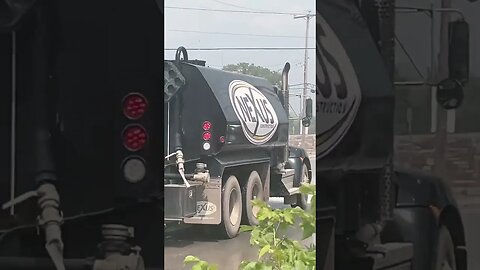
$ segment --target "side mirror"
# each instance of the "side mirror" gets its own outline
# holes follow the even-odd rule
[[[302,120],[302,125],[305,127],[309,127],[311,123],[312,116],[313,110],[313,102],[311,98],[307,98],[306,101],[305,112],[305,116]]]
[[[313,102],[311,98],[307,98],[306,101],[306,108],[305,115],[306,113],[306,118],[310,118],[310,119],[312,118],[313,108]]]
[[[439,83],[437,87],[437,93],[436,98],[439,105],[448,110],[453,109],[460,107],[463,101],[464,95],[463,86],[459,81],[452,79],[446,79]]]
[[[449,67],[449,78],[457,80],[463,84],[469,80],[469,70],[470,66],[469,59],[470,46],[469,31],[469,24],[463,20],[458,20],[449,23],[449,57],[448,61]]]

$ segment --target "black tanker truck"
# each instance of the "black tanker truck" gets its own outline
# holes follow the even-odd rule
[[[394,91],[395,49],[395,14],[401,8],[395,6],[395,0],[319,0],[316,5],[317,74],[316,173],[317,195],[317,269],[368,269],[429,270],[452,269],[463,270],[467,269],[466,239],[459,209],[447,184],[441,178],[403,169],[394,160],[394,121],[395,95]],[[463,96],[462,85],[468,80],[468,24],[463,20],[454,20],[449,25],[449,78],[439,78],[441,82],[395,82],[398,87],[395,91],[402,91],[401,85],[437,85],[437,99],[442,107],[449,109],[458,107]],[[416,7],[403,9],[409,12],[418,8],[422,1],[416,1]],[[415,43],[427,43],[426,38]]]
[[[288,76],[290,65],[286,63],[282,75],[282,86],[281,90],[262,78],[219,70],[205,67],[205,62],[200,60],[189,60],[186,48],[180,47],[177,51],[175,60],[164,62],[164,99],[165,105],[164,114],[166,126],[164,138],[165,162],[164,186],[165,190],[165,221],[192,224],[202,224],[221,235],[231,238],[237,236],[241,223],[253,225],[258,224],[250,201],[255,198],[268,201],[270,197],[283,197],[285,203],[299,206],[303,208],[307,208],[307,196],[299,194],[299,186],[304,182],[309,182],[311,178],[311,163],[304,149],[288,146],[289,130],[288,113],[289,109]],[[306,116],[303,120],[303,125],[309,125],[312,111],[312,101],[307,99]]]

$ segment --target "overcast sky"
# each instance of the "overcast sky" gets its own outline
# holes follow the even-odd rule
[[[309,11],[315,15],[315,0],[310,0],[215,0],[165,0],[165,48],[175,48],[182,46],[189,48],[247,47],[276,47],[305,48],[306,19],[293,19],[294,15],[279,15],[209,11],[167,8],[171,7],[180,7],[225,10],[260,11],[295,13],[305,14]],[[281,70],[287,61],[291,63],[290,80],[290,85],[298,85],[303,83],[303,68],[305,50],[293,50],[269,51],[268,50],[250,51],[189,51],[189,58],[207,60],[207,66],[221,68],[226,65],[246,62],[276,70]],[[308,65],[307,82],[315,84],[315,50],[308,50]],[[308,47],[315,48],[315,16],[310,19]],[[165,52],[165,59],[174,59],[175,51],[166,51]],[[291,86],[291,93],[298,94],[302,92],[299,86]],[[291,103],[299,102],[299,98],[292,97]],[[314,93],[308,93],[313,97]]]

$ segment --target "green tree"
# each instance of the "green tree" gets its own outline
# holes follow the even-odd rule
[[[264,78],[274,85],[281,86],[281,71],[274,71],[264,67],[253,65],[255,64],[242,62],[237,64],[230,64],[223,67],[223,70],[228,71],[240,73],[250,75]]]

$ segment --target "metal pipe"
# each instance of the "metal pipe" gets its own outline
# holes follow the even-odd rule
[[[290,68],[290,64],[287,62],[284,67],[282,73],[282,90],[284,102],[284,106],[287,118],[288,124],[289,122],[289,110],[290,106],[289,101],[289,88],[288,83],[289,79],[288,76]],[[280,167],[284,168],[289,156],[289,145],[287,140],[283,154],[284,156],[280,163]]]
[[[11,106],[11,153],[10,184],[10,199],[12,202],[15,198],[15,188],[16,182],[15,178],[16,174],[16,32],[12,30],[12,94],[11,101],[12,99]],[[10,208],[10,214],[13,216],[15,213],[14,209],[15,209],[13,204]]]
[[[287,120],[289,117],[289,98],[288,79],[288,75],[290,68],[290,64],[287,62],[284,67],[282,73],[282,89],[284,101],[284,107],[286,111],[287,115]]]
[[[394,85],[397,86],[418,86],[429,85],[433,85],[432,83],[423,81],[402,81],[400,82],[394,82]]]
[[[43,6],[38,6],[37,13],[37,26],[34,34],[33,49],[34,47],[33,58],[33,70],[35,71],[33,77],[33,94],[35,102],[35,108],[31,112],[32,119],[35,119],[33,135],[34,147],[33,152],[35,159],[35,166],[34,171],[37,184],[44,181],[56,181],[54,161],[52,150],[52,138],[49,130],[48,115],[49,106],[47,94],[48,74],[49,67],[48,64],[48,36],[47,17],[46,12]]]
[[[180,174],[170,173],[164,173],[164,178],[167,179],[182,179],[181,175]],[[192,174],[185,174],[185,178],[189,179],[193,179],[194,175]]]
[[[173,151],[177,151],[182,149],[182,144],[181,123],[181,99],[180,97],[181,93],[177,93],[176,97],[170,101],[172,113],[171,111],[171,114],[172,118],[170,118],[171,123],[169,123],[169,125],[172,129],[173,131],[173,135],[171,139],[172,141]]]

